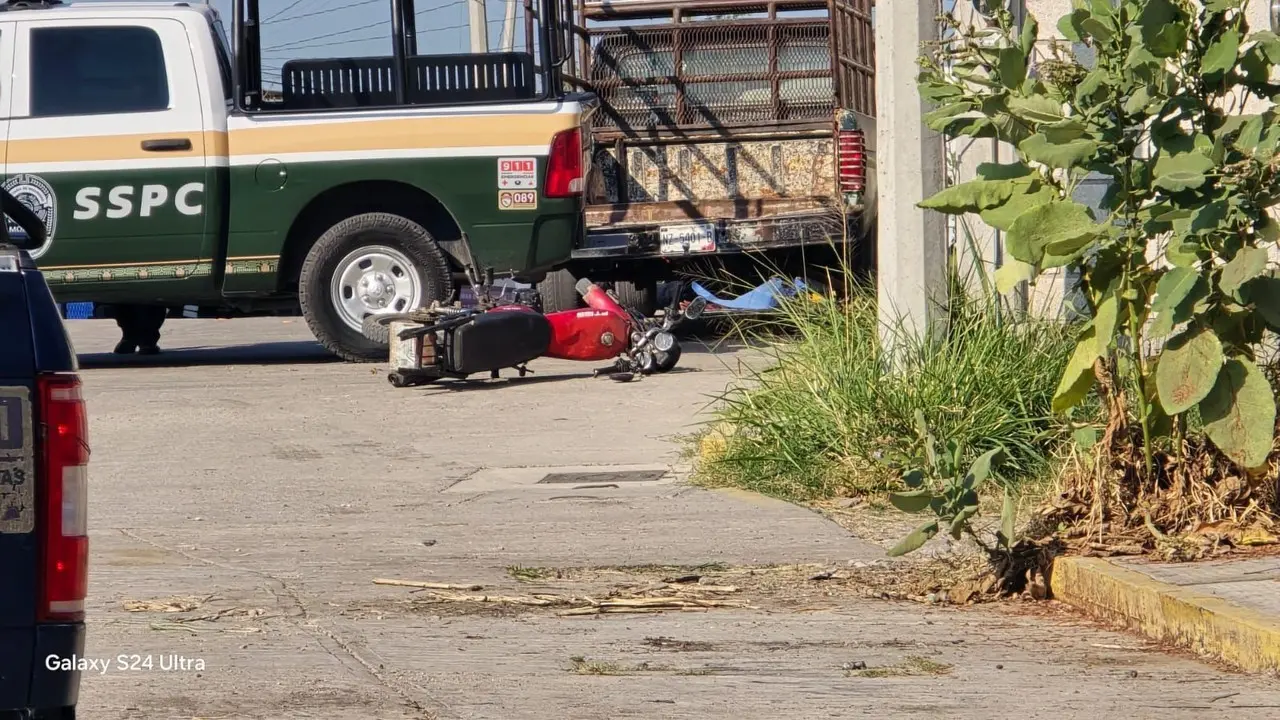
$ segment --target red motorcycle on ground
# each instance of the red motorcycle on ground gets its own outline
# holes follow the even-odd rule
[[[366,317],[364,331],[369,338],[388,341],[391,367],[388,380],[395,387],[417,386],[445,378],[464,379],[473,374],[487,372],[496,379],[501,369],[513,369],[522,377],[531,372],[526,363],[540,357],[599,362],[614,359],[613,365],[593,371],[596,376],[604,375],[620,381],[673,369],[681,356],[681,347],[672,331],[678,324],[698,318],[707,302],[700,296],[681,309],[679,291],[661,317],[649,318],[624,307],[599,286],[584,278],[576,285],[588,308],[544,314],[536,308],[536,290],[520,291],[515,303],[499,304],[492,299],[493,273],[487,270],[484,284],[479,283],[471,266],[466,270],[478,300],[475,308],[434,305],[416,312]]]

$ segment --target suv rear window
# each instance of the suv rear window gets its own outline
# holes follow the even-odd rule
[[[105,27],[35,28],[31,30],[31,117],[37,117],[161,111],[169,107],[169,88],[160,37],[151,28],[128,26]]]

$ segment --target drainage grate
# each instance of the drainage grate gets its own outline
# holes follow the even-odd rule
[[[602,484],[626,482],[655,482],[660,480],[667,474],[667,470],[635,470],[633,471],[599,471],[550,473],[544,476],[537,484]]]

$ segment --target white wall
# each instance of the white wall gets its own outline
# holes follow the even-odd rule
[[[947,151],[949,161],[957,163],[956,174],[949,182],[962,182],[974,178],[978,163],[995,161],[1008,162],[1014,157],[1012,148],[1004,143],[996,151],[991,140],[949,140]],[[989,272],[995,269],[1004,253],[999,233],[974,217],[965,217],[964,222],[979,244],[978,258],[973,257],[965,246],[967,242],[964,230],[956,223],[952,230],[962,269],[980,261]],[[1041,58],[1047,55],[1049,43],[1055,38],[1070,46],[1057,28],[1058,19],[1071,11],[1071,0],[1024,0],[1027,14],[1036,18],[1039,28]],[[1057,270],[1042,275],[1030,289],[1027,298],[1028,309],[1039,315],[1060,316],[1065,287],[1063,270]],[[1270,29],[1268,0],[1248,0],[1247,15],[1251,32]],[[1270,102],[1251,100],[1241,112],[1258,113],[1265,109]],[[956,3],[955,15],[963,22],[967,19],[966,13],[973,7],[962,0]],[[1280,263],[1280,247],[1271,247],[1272,260]],[[1163,252],[1154,246],[1149,254],[1156,257]],[[1280,210],[1273,209],[1272,214],[1280,218]]]

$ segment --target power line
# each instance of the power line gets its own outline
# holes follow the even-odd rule
[[[301,19],[340,11],[377,3],[384,3],[388,0],[361,0],[363,1],[350,4],[340,8],[326,8],[317,10],[294,16],[283,18],[281,22]],[[277,14],[263,21],[265,23],[279,17],[280,13]]]
[[[381,21],[370,24],[315,36],[285,43],[272,49],[287,49],[293,46],[309,43],[327,38],[338,37],[351,33],[374,28],[380,26],[389,24],[389,21]]]
[[[375,40],[390,36],[381,34],[372,37],[352,38],[321,43],[317,43],[313,41],[336,37],[340,37],[349,33],[389,24],[389,20],[363,26],[289,42],[270,48],[272,52],[280,51],[305,50]],[[424,34],[469,28],[470,23],[419,30],[419,32]],[[488,26],[504,22],[504,18],[496,18],[488,21]]]
[[[317,16],[376,3],[386,3],[388,0],[361,0],[363,1],[339,8],[327,8],[306,13],[300,15],[283,18],[280,22],[303,19],[304,18]],[[457,4],[443,5],[425,9],[415,12],[415,17],[425,15],[434,12],[454,8],[460,8],[464,6]]]
[[[263,23],[270,21],[286,13],[303,2],[303,0],[295,0],[282,10],[269,17],[262,20]]]

